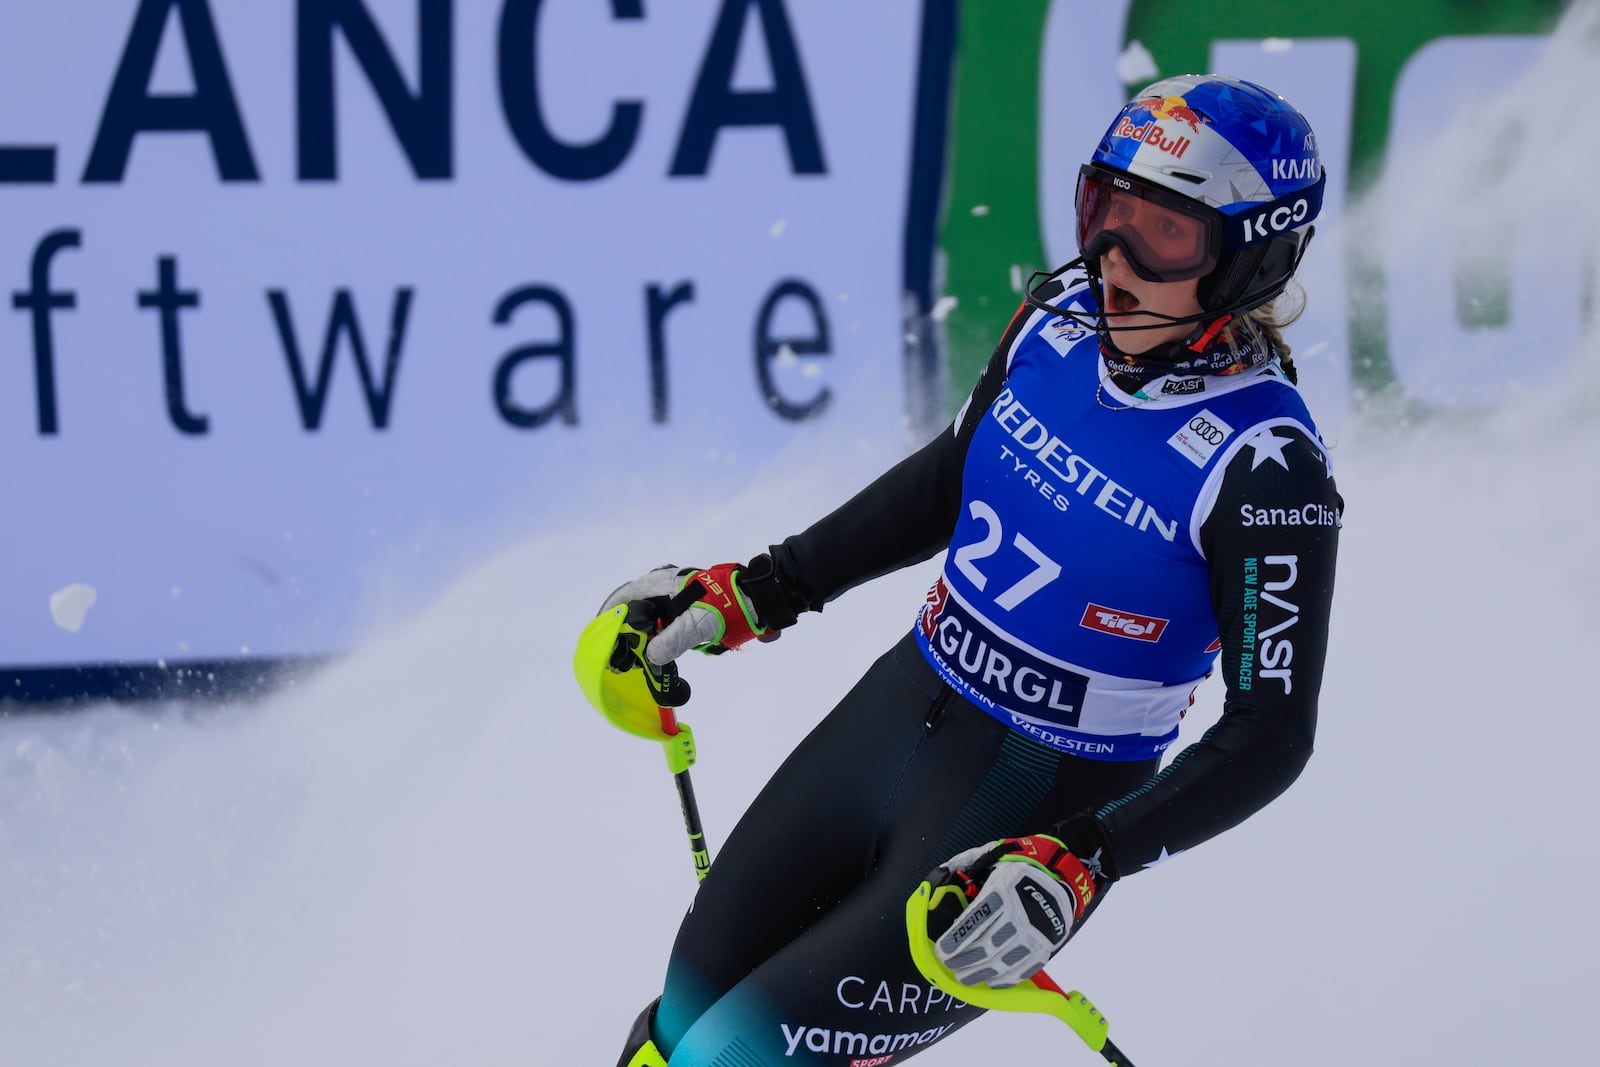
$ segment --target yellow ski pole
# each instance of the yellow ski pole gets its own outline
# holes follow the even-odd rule
[[[698,879],[704,879],[711,861],[689,772],[697,758],[692,728],[676,719],[675,709],[686,703],[690,694],[689,684],[680,677],[674,664],[657,667],[643,654],[647,640],[684,611],[706,592],[700,582],[691,582],[670,600],[636,601],[614,607],[593,619],[581,634],[574,657],[574,673],[590,704],[614,725],[628,733],[662,743],[677,791]]]
[[[1063,991],[1043,969],[1024,982],[1012,987],[994,988],[982,983],[969,986],[960,983],[938,959],[927,930],[927,916],[947,894],[955,894],[964,908],[966,902],[959,887],[953,884],[935,887],[925,879],[907,900],[905,911],[907,933],[912,957],[918,969],[927,981],[955,999],[987,1009],[1034,1012],[1053,1015],[1063,1021],[1093,1050],[1099,1052],[1113,1067],[1135,1067],[1132,1063],[1108,1037],[1108,1020],[1079,991]]]

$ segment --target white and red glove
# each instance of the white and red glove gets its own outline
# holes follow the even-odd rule
[[[601,614],[619,604],[646,601],[663,605],[692,583],[698,583],[703,592],[676,617],[665,623],[646,645],[645,654],[650,663],[660,667],[674,661],[691,649],[716,654],[735,649],[753,640],[770,641],[779,637],[779,626],[793,623],[793,611],[771,597],[783,597],[772,576],[770,559],[758,556],[751,568],[733,562],[702,569],[663,565],[613,591],[601,609]],[[762,591],[774,616],[788,615],[765,625],[745,587],[752,577],[772,589]]]
[[[983,983],[996,988],[1014,986],[1039,971],[1066,942],[1091,907],[1099,888],[1088,866],[1055,837],[1041,834],[1005,839],[969,849],[951,858],[935,872],[935,885],[954,883],[962,888],[967,905],[959,911],[935,911],[929,915],[929,934],[935,938],[935,952],[942,963],[965,985]]]

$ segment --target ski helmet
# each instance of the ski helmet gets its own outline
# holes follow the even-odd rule
[[[1204,313],[1193,321],[1210,321],[1260,307],[1281,293],[1298,265],[1320,209],[1325,180],[1312,129],[1306,119],[1279,95],[1248,81],[1212,75],[1185,75],[1163,79],[1142,90],[1117,114],[1079,178],[1076,197],[1078,246],[1098,290],[1100,257],[1113,245],[1120,246],[1134,271],[1151,282],[1199,278],[1198,298]],[[1162,230],[1121,224],[1111,205],[1130,196],[1162,208]]]

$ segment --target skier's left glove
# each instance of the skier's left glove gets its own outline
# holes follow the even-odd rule
[[[776,641],[782,628],[794,623],[796,616],[776,578],[771,558],[763,553],[746,565],[727,563],[701,569],[664,565],[612,591],[601,609],[601,614],[621,603],[652,600],[662,605],[692,582],[698,582],[703,592],[688,608],[661,628],[648,642],[644,652],[650,662],[660,667],[672,662],[691,649],[717,654],[742,646],[752,640]]]
[[[939,959],[965,986],[983,983],[996,988],[1014,986],[1039,971],[1065,943],[1090,910],[1100,887],[1090,868],[1054,836],[1040,835],[1004,839],[961,852],[939,867],[928,879],[935,889],[942,885],[958,886],[960,895],[945,893],[928,916],[928,931]]]

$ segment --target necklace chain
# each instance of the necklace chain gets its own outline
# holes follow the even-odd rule
[[[1138,407],[1150,402],[1154,398],[1136,393],[1129,403],[1118,406],[1114,406],[1106,402],[1104,398],[1104,380],[1099,380],[1096,385],[1095,398],[1099,406],[1107,410],[1116,411],[1124,411]]]

